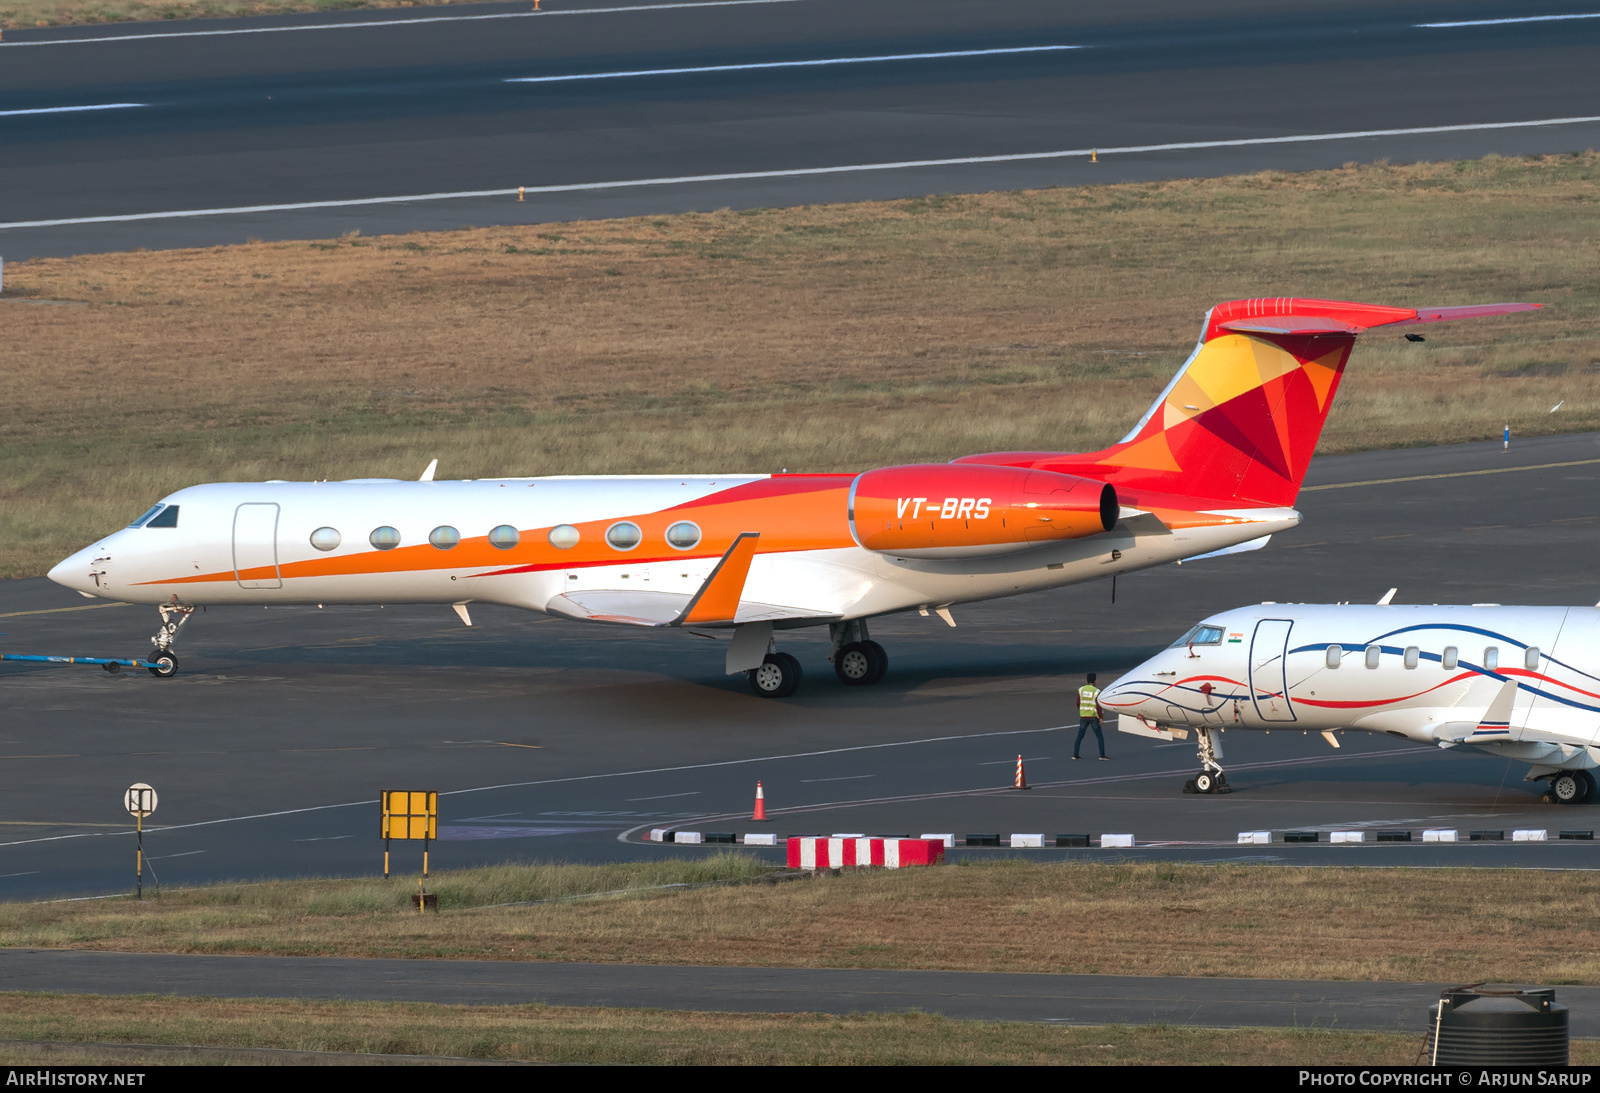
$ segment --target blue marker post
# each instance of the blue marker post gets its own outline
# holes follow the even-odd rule
[[[1510,433],[1509,428],[1509,424],[1506,424],[1503,434],[1503,453],[1509,453],[1509,437]]]

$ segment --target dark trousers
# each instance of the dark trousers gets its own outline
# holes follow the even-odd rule
[[[1100,754],[1103,758],[1105,754],[1105,743],[1100,718],[1080,718],[1080,726],[1074,748],[1074,756],[1080,755],[1081,746],[1087,731],[1092,728],[1098,741]]]

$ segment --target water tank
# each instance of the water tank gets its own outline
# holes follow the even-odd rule
[[[1556,1004],[1554,989],[1481,984],[1446,990],[1428,1013],[1427,1059],[1434,1065],[1506,1065],[1511,1066],[1568,1065],[1568,1007]]]

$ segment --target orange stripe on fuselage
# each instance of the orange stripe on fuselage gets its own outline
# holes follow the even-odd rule
[[[757,554],[853,547],[846,512],[850,475],[792,475],[743,484],[697,500],[647,514],[624,514],[579,524],[580,542],[570,549],[557,549],[548,542],[549,526],[523,530],[520,544],[506,550],[493,547],[485,536],[466,538],[449,551],[423,544],[281,563],[276,571],[283,579],[489,569],[477,576],[722,557],[740,533],[758,528],[762,534]],[[638,524],[644,536],[640,548],[620,552],[605,544],[604,530],[624,519]],[[665,546],[665,529],[687,518],[701,527],[702,538],[695,548],[680,552]],[[140,583],[145,585],[196,584],[236,580],[235,571],[230,570]],[[272,567],[258,567],[238,572],[241,580],[271,580],[275,575]]]

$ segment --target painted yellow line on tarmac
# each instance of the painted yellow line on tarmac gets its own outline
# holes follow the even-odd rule
[[[1321,485],[1302,488],[1302,492],[1310,492],[1367,486],[1371,486],[1462,477],[1489,475],[1539,469],[1549,469],[1600,464],[1600,458],[1519,466],[1401,477]]]
[[[517,747],[538,750],[543,750],[542,746],[521,744],[506,742],[499,742],[501,746]]]
[[[118,602],[49,609],[45,609],[0,613],[0,618],[5,618],[80,611],[116,607],[129,606],[129,604]]]
[[[127,827],[122,823],[67,822],[55,821],[0,821],[0,826],[34,826],[57,827],[87,827],[120,828]]]

